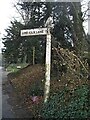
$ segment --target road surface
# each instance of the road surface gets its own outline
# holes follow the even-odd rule
[[[2,118],[15,118],[14,114],[12,110],[12,107],[8,102],[9,97],[8,94],[5,93],[3,87],[2,88]],[[7,72],[2,69],[2,71],[0,71],[2,74],[2,87],[4,84],[7,80]]]
[[[0,67],[0,120],[1,120],[2,116],[2,67]]]
[[[0,116],[1,118],[1,114],[3,119],[2,120],[4,119],[5,120],[5,118],[32,118],[32,115],[27,111],[27,107],[22,107],[24,106],[20,107],[15,107],[15,103],[16,105],[15,100],[13,100],[13,104],[8,104],[12,102],[12,98],[8,95],[11,93],[13,93],[13,89],[11,85],[7,85],[7,89],[4,85],[6,85],[7,79],[7,72],[3,70],[2,69],[2,72],[0,68],[0,74],[1,76],[0,77],[2,77],[2,79],[0,83],[0,86],[2,90],[2,105],[1,103],[2,107],[0,105],[0,108],[2,112],[1,111]]]

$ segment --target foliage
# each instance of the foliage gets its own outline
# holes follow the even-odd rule
[[[29,64],[25,63],[20,63],[22,64],[11,64],[6,68],[7,70],[7,72],[16,72],[21,69],[27,66]],[[16,67],[18,66],[22,67],[19,69]]]
[[[84,58],[84,52],[87,52],[87,43],[85,33],[83,27],[83,22],[81,8],[81,4],[78,2],[73,3],[73,2],[67,3],[53,2],[49,3],[45,2],[41,3],[32,2],[34,3],[26,2],[26,3],[22,1],[22,4],[19,4],[20,10],[21,8],[22,13],[24,12],[25,23],[23,25],[22,23],[15,20],[15,21],[11,22],[11,26],[7,29],[6,30],[7,35],[3,38],[5,47],[4,55],[6,59],[6,63],[10,64],[13,63],[19,63],[26,62],[30,64],[32,64],[32,48],[35,47],[35,63],[39,63],[40,64],[44,63],[45,55],[45,47],[46,41],[44,36],[23,37],[20,36],[20,30],[23,29],[31,29],[39,27],[44,27],[44,25],[47,19],[50,15],[53,16],[54,22],[54,28],[51,32],[52,36],[52,71],[52,77],[50,91],[50,98],[46,104],[45,104],[41,113],[43,117],[49,118],[84,118],[88,116],[88,111],[87,102],[88,86],[85,84],[87,83],[88,69],[87,58]],[[44,79],[44,72],[41,66],[36,65],[34,66],[28,67],[15,74],[17,76],[14,76],[11,80],[11,82],[17,92],[18,95],[24,103],[25,105],[25,100],[31,96],[39,96],[43,95],[44,87],[44,82],[42,82],[42,79]],[[29,108],[34,108],[34,104],[33,106],[31,102]],[[55,75],[55,80],[53,80],[53,75]]]
[[[71,81],[75,80],[79,80],[79,79],[83,80],[84,78],[84,81],[87,77],[88,73],[88,66],[87,61],[81,60],[80,57],[77,56],[74,52],[75,51],[69,51],[68,49],[58,48],[53,47],[53,56],[52,60],[53,58],[52,65],[52,70],[53,70],[52,74],[55,74],[53,75],[58,76],[57,78],[58,80],[64,78],[62,77],[66,77],[67,80],[71,80]]]
[[[44,94],[44,83],[42,84],[41,82],[41,85],[39,81],[37,84],[37,81],[34,85],[33,83],[31,87],[30,85],[30,88],[28,92],[29,95],[32,96],[43,96]]]
[[[88,44],[86,44],[85,35],[83,27],[83,22],[82,18],[81,5],[80,3],[76,3],[70,2],[71,3],[66,3],[50,2],[52,3],[42,2],[36,3],[35,1],[34,3],[28,2],[21,2],[19,5],[19,2],[17,6],[20,9],[24,19],[24,24],[16,20],[12,22],[11,21],[11,26],[9,26],[6,30],[7,35],[2,39],[4,40],[3,42],[5,46],[4,57],[5,55],[6,61],[7,63],[11,63],[26,62],[32,64],[32,48],[35,47],[35,62],[38,63],[44,63],[45,53],[45,46],[46,40],[45,42],[45,37],[41,36],[42,37],[37,36],[33,37],[21,37],[20,34],[20,30],[23,29],[30,29],[40,27],[44,27],[46,21],[49,16],[53,16],[54,23],[54,28],[51,32],[54,38],[52,41],[52,45],[53,43],[54,47],[58,48],[58,46],[57,42],[59,42],[60,46],[60,47],[67,48],[70,50],[75,50],[76,54],[78,54],[80,57],[82,51],[82,57],[85,50],[87,51],[86,47],[84,47]]]
[[[19,48],[23,45],[21,45],[21,40],[22,40],[20,36],[20,31],[23,27],[23,25],[19,22],[16,20],[13,22],[11,22],[11,26],[10,26],[5,30],[7,34],[4,36],[3,41],[5,49],[6,50],[3,50],[4,55],[3,56],[5,57],[6,63],[10,63],[9,64],[13,63],[17,63],[19,56],[20,58],[20,53],[21,49]]]
[[[59,118],[57,119],[61,118],[63,119],[67,118],[65,119],[75,118],[79,119],[80,117],[80,119],[87,118],[88,116],[88,96],[87,98],[89,90],[89,89],[87,85],[84,85],[80,86],[75,89],[73,90],[75,91],[70,91],[66,88],[61,91],[59,91],[56,93],[52,94],[46,104],[45,103],[43,109],[41,113],[44,118]],[[67,100],[66,98],[67,96]]]

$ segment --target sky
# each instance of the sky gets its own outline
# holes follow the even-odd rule
[[[14,16],[16,18],[17,17],[17,13],[15,8],[14,7],[15,0],[0,0],[0,50],[3,46],[2,41],[1,37],[2,39],[4,32],[5,34],[5,30],[3,29],[5,29],[10,25],[10,21],[14,19]]]
[[[3,35],[4,33],[5,35],[5,30],[4,29],[8,28],[9,24],[10,26],[10,21],[12,21],[15,17],[17,19],[19,15],[17,13],[16,9],[14,7],[14,2],[15,4],[17,0],[0,0],[0,51],[3,46],[1,37],[2,39]],[[84,24],[86,32],[87,32],[87,22],[84,23]],[[85,7],[84,7],[83,10],[87,8]],[[87,0],[83,0],[85,1]]]

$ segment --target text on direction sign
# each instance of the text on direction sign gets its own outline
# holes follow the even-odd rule
[[[30,29],[22,30],[21,31],[21,36],[28,36],[41,35],[46,35],[47,33],[47,28],[35,28],[37,29],[32,29],[28,30]]]

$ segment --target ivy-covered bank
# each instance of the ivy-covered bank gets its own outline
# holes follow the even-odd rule
[[[58,118],[67,119],[72,118],[83,119],[88,118],[90,117],[89,104],[88,94],[89,90],[89,86],[87,85],[83,85],[79,87],[78,87],[72,91],[71,91],[66,88],[61,91],[56,92],[58,93],[53,93],[50,97],[47,103],[43,105],[45,106],[43,108],[41,112],[41,113],[44,119],[45,118],[55,118],[60,119]]]

